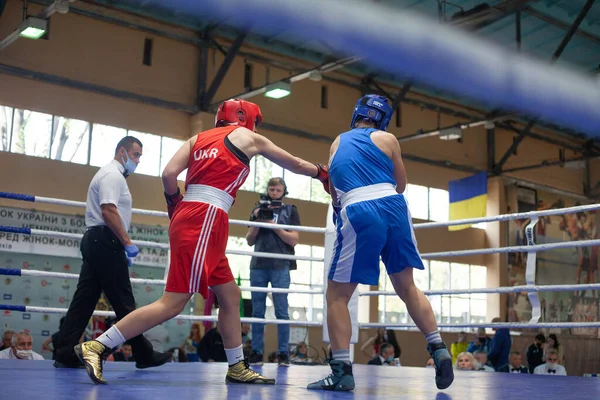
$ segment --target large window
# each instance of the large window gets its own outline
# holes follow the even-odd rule
[[[50,141],[53,124],[53,116],[48,114],[41,113],[25,110],[15,109],[13,118],[11,152],[16,153],[39,157],[49,157],[50,151]]]
[[[486,268],[481,266],[433,261],[424,261],[425,271],[414,270],[414,278],[416,286],[422,290],[455,290],[486,287]],[[436,295],[428,296],[438,323],[478,323],[487,321],[486,308],[486,295],[462,294],[437,296]],[[413,323],[404,303],[396,296],[379,296],[379,317],[381,323]],[[390,291],[394,289],[382,263],[380,278],[380,290]]]
[[[115,156],[116,147],[122,138],[127,135],[127,130],[120,128],[98,124],[93,124],[91,149],[90,156],[90,165],[100,167],[104,166],[112,160]]]
[[[11,142],[11,138],[13,119],[13,108],[4,106],[0,106],[0,151],[8,151]]]
[[[144,146],[141,161],[135,173],[153,176],[160,176],[168,162],[184,143],[182,140],[110,126],[58,116],[0,106],[0,151],[7,151],[41,157],[48,157],[58,160],[101,167],[112,160],[117,143],[126,135],[134,136],[141,140]],[[305,176],[299,175],[278,166],[262,156],[256,156],[251,161],[251,171],[241,189],[257,193],[265,193],[268,180],[273,177],[283,177],[288,187],[288,198],[320,203],[328,203],[332,200],[318,180]],[[432,188],[408,183],[405,194],[412,218],[420,220],[446,222],[449,217],[449,202],[447,190]],[[178,180],[185,180],[187,171],[183,171],[179,176]],[[486,224],[477,224],[475,228],[484,228]]]
[[[90,123],[85,121],[78,120],[54,116],[54,127],[52,135],[51,154],[52,159],[81,164],[88,164],[88,154],[90,135]]]

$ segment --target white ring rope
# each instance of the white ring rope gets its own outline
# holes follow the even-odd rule
[[[226,254],[241,255],[253,256],[265,258],[284,259],[289,260],[308,261],[323,262],[324,258],[306,256],[288,255],[273,253],[260,252],[240,250],[226,250]],[[43,230],[35,229],[31,229],[31,235],[44,236],[81,240],[83,236],[82,234]],[[144,247],[159,248],[168,250],[170,247],[168,243],[163,243],[138,240],[133,240],[132,243]]]
[[[313,326],[322,326],[321,321],[307,321],[285,320],[279,319],[271,320],[247,317],[241,318],[241,322],[250,323],[268,323],[280,325],[290,325]],[[66,314],[68,309],[61,308],[39,307],[26,306],[27,310],[25,312],[43,313],[54,314]],[[210,321],[214,322],[218,321],[218,316],[184,315],[181,314],[172,318],[174,319],[198,321]],[[96,316],[115,317],[117,316],[114,312],[106,311],[99,311],[97,310],[92,314]]]
[[[493,288],[483,288],[436,290],[424,290],[423,293],[430,296],[437,295],[468,294],[491,294],[543,292],[548,292],[586,290],[600,290],[600,283],[594,284],[551,285],[530,285],[512,286]],[[258,292],[289,293],[312,294],[324,294],[323,290],[286,289],[253,287],[246,287],[240,286],[241,291]],[[66,279],[78,279],[80,275],[69,273],[64,273],[21,269],[21,276],[29,276],[53,278]],[[167,281],[155,279],[148,279],[130,278],[131,283],[136,284],[156,286],[164,286]],[[360,296],[377,296],[381,295],[386,296],[391,295],[395,296],[397,294],[392,291],[368,291],[359,293]]]
[[[514,252],[534,252],[568,248],[600,246],[600,239],[589,240],[551,243],[527,246],[518,246],[452,251],[428,253],[421,254],[421,258],[425,259],[429,259],[487,254],[505,253]],[[239,250],[226,250],[226,254],[230,254],[252,256],[268,258],[307,261],[323,262],[325,258],[319,257],[302,256]],[[80,234],[32,229],[31,230],[32,235],[68,238],[79,240],[84,236]],[[148,241],[134,240],[133,243],[140,246],[167,249],[169,249],[169,244]]]
[[[498,329],[502,328],[511,329],[554,328],[600,328],[600,320],[593,322],[579,322],[575,323],[561,322],[535,323],[472,323],[468,324],[462,323],[452,324],[442,323],[438,323],[438,328],[493,328]],[[281,320],[279,319],[271,320],[247,317],[243,317],[240,322],[249,323],[257,323],[283,325],[312,326],[321,326],[324,324],[320,321]],[[359,323],[359,328],[377,328],[381,327],[390,329],[397,328],[403,328],[418,329],[414,324],[366,323]],[[55,314],[66,314],[67,309],[62,308],[58,308],[27,306],[25,312]],[[173,318],[175,319],[197,321],[218,321],[218,316],[179,315]],[[96,311],[92,314],[97,316],[116,317],[115,313],[108,311]]]
[[[600,209],[600,204],[585,205],[539,211],[506,214],[488,217],[472,218],[451,221],[439,222],[429,222],[414,224],[414,229],[419,229],[459,225],[474,224],[486,222],[503,222],[513,220],[557,215],[572,214]],[[230,220],[229,222],[233,225],[251,226],[272,229],[282,229],[303,232],[325,233],[325,228],[275,224],[261,222],[238,220]],[[35,196],[35,202],[59,205],[80,207],[85,208],[86,203],[82,202]],[[145,215],[168,218],[168,213],[161,211],[146,210],[134,208],[132,212],[139,215]]]

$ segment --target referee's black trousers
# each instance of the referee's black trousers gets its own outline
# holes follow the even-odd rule
[[[124,248],[119,240],[107,226],[98,226],[87,230],[84,235],[80,246],[83,262],[76,291],[71,302],[64,322],[60,328],[55,361],[69,365],[77,365],[79,361],[73,350],[74,346],[78,343],[88,324],[102,292],[104,292],[118,319],[122,319],[136,308],[130,280],[128,264]],[[131,346],[137,362],[148,362],[152,360],[153,350],[152,345],[142,334],[127,341]]]

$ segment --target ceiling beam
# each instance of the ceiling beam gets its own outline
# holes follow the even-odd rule
[[[204,94],[201,97],[202,109],[207,109],[212,101],[218,89],[223,81],[246,37],[246,33],[240,33],[229,49],[224,59],[211,84]]]
[[[495,23],[503,19],[528,7],[528,4],[539,1],[540,0],[509,0],[482,10],[474,14],[461,17],[462,11],[454,14],[460,16],[450,21],[448,24],[472,30],[478,30]]]
[[[555,18],[549,15],[531,7],[525,7],[522,11],[534,17],[550,24],[554,26],[565,30],[569,30],[571,25]],[[581,29],[577,29],[575,35],[586,39],[592,41],[597,44],[600,44],[600,36],[591,33]]]

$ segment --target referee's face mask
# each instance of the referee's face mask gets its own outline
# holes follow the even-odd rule
[[[120,159],[124,167],[126,177],[131,174],[134,173],[140,161],[142,154],[142,149],[137,143],[133,143],[132,147],[128,152],[123,146],[120,150]]]

